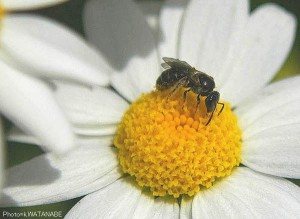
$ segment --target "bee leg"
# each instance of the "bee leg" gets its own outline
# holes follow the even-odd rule
[[[183,102],[182,109],[183,109],[186,101],[187,93],[191,91],[191,89],[186,89],[188,90],[185,90],[183,95],[184,99],[184,104]]]
[[[171,95],[174,94],[175,91],[181,86],[183,86],[187,84],[187,77],[183,77],[185,78],[180,79],[175,85],[174,87],[169,94],[168,93],[167,100],[168,100]]]
[[[216,106],[215,106],[211,114],[209,119],[206,124],[206,126],[210,123],[213,117],[214,113],[216,109]]]
[[[218,114],[218,116],[221,114],[224,108],[225,104],[223,103],[217,103],[223,106],[222,107]]]
[[[195,112],[196,113],[200,103],[201,99],[201,94],[198,94],[197,97],[197,104]]]

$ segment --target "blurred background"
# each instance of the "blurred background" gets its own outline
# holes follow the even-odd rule
[[[83,8],[86,0],[69,0],[69,2],[61,5],[46,9],[27,12],[30,13],[39,14],[56,20],[64,24],[75,31],[84,36],[82,17]],[[33,145],[26,145],[26,147],[22,144],[12,143],[8,143],[6,151],[6,166],[13,166],[40,154],[43,153],[40,149]],[[300,28],[298,28],[295,43],[288,59],[274,79],[277,80],[294,75],[300,74],[300,33],[299,35]],[[0,208],[0,217],[1,219],[3,209],[12,212],[21,212],[29,210],[32,211],[62,211],[63,216],[67,213],[72,206],[82,198],[78,198],[73,200],[47,205],[37,206],[29,208]],[[292,13],[296,16],[299,24],[300,22],[300,0],[251,0],[251,10],[253,10],[257,7],[265,3],[276,3]],[[161,0],[140,0],[138,1],[150,2],[150,1],[158,3]],[[300,180],[290,180],[295,183],[300,186]]]

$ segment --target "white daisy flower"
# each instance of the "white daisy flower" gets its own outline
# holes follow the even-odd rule
[[[251,218],[273,217],[288,218],[300,215],[300,188],[282,177],[300,178],[299,110],[300,106],[299,84],[300,76],[267,85],[285,60],[292,45],[295,32],[295,20],[292,15],[275,5],[267,4],[257,9],[249,15],[248,2],[244,0],[210,1],[191,0],[184,10],[181,1],[167,1],[162,7],[159,19],[161,34],[157,51],[153,35],[137,6],[130,1],[106,0],[99,1],[93,0],[88,3],[85,12],[85,22],[89,39],[112,59],[118,72],[113,75],[112,84],[118,94],[106,88],[88,89],[72,85],[60,84],[55,95],[71,121],[81,135],[77,142],[79,147],[62,159],[57,159],[51,152],[9,169],[8,174],[8,185],[4,190],[2,205],[24,206],[51,203],[87,195],[71,209],[65,218],[218,218],[222,217]],[[226,106],[219,116],[215,115],[209,125],[205,106],[202,101],[196,113],[196,94],[190,92],[184,104],[182,88],[167,100],[168,92],[152,91],[159,73],[160,56],[176,57],[187,61],[198,69],[213,76]],[[126,98],[130,105],[117,94]]]
[[[82,39],[79,35],[58,23],[47,18],[35,15],[16,13],[10,13],[19,10],[33,9],[37,7],[42,7],[60,3],[65,1],[59,0],[33,0],[29,1],[11,0],[6,1],[1,1],[0,6],[2,13],[0,13],[1,26],[0,37],[1,48],[0,53],[0,66],[1,70],[0,77],[0,113],[5,116],[24,131],[37,137],[42,143],[44,149],[59,153],[63,153],[73,147],[74,143],[74,138],[71,127],[53,96],[52,88],[43,80],[69,80],[90,86],[99,85],[108,85],[108,79],[107,73],[111,71],[109,66],[105,62],[102,56]]]

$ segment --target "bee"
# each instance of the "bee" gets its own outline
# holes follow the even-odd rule
[[[191,91],[197,94],[197,109],[200,103],[201,96],[205,96],[205,104],[207,111],[207,113],[211,113],[210,117],[206,124],[206,126],[210,123],[216,109],[217,104],[223,105],[218,114],[218,115],[223,111],[224,107],[224,103],[219,102],[220,97],[220,93],[218,91],[214,91],[215,85],[214,78],[205,73],[197,70],[194,67],[190,66],[187,62],[172,58],[164,57],[162,58],[164,62],[160,65],[165,69],[162,73],[158,78],[156,82],[156,90],[162,91],[168,89],[172,87],[171,91],[168,95],[168,99],[179,87],[183,87],[187,88],[184,92],[183,97],[185,102],[187,93]]]

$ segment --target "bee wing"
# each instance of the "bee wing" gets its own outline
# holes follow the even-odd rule
[[[190,69],[192,68],[187,62],[179,60],[180,59],[177,59],[166,57],[161,58],[163,59],[165,63],[162,63],[162,67],[166,69],[168,69],[164,66],[170,66],[172,68],[185,68]]]
[[[161,63],[161,66],[165,69],[167,69],[172,68],[166,63]]]

